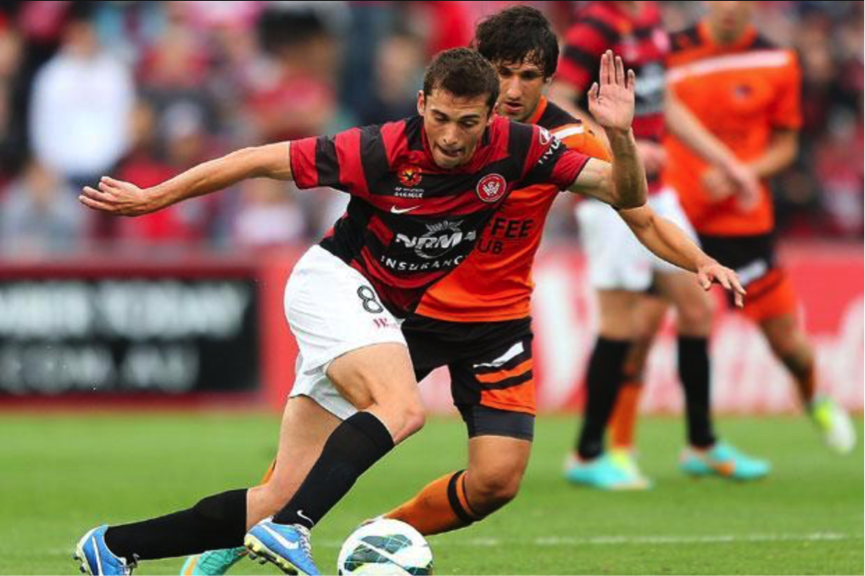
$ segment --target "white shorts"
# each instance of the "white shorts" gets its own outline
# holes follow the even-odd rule
[[[600,290],[623,290],[639,292],[649,289],[655,273],[669,273],[681,271],[681,269],[657,257],[644,247],[613,208],[599,201],[590,200],[578,203],[576,211],[582,245],[588,261],[589,282],[593,288]],[[681,228],[696,242],[697,237],[679,202],[677,194],[672,188],[667,187],[649,197],[648,204],[659,215],[671,221]]]
[[[289,397],[303,395],[308,396],[337,417],[344,420],[357,412],[356,408],[343,398],[326,374],[332,361],[348,352],[371,345],[386,343],[406,344],[399,322],[383,305],[369,281],[357,271],[318,245],[311,247],[296,264],[286,285],[284,296],[284,309],[290,328],[296,339],[299,351],[296,363],[296,378]]]

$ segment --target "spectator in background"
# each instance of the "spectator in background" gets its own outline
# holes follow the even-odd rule
[[[22,257],[41,256],[62,252],[69,252],[81,247],[84,235],[87,213],[81,210],[76,199],[75,191],[52,171],[37,160],[30,159],[20,178],[11,183],[0,204],[0,252],[5,257]]]
[[[262,15],[262,44],[271,57],[271,70],[259,78],[246,103],[252,121],[258,132],[257,142],[270,142],[294,139],[331,131],[337,113],[336,88],[338,65],[337,44],[319,14],[311,10],[303,11],[271,8]]]
[[[416,114],[417,91],[422,87],[422,78],[420,74],[425,62],[425,55],[423,43],[419,38],[404,32],[397,32],[385,39],[379,47],[376,57],[375,75],[376,82],[371,97],[359,114],[361,124],[377,124],[411,116]]]
[[[121,165],[117,175],[121,178],[142,178],[142,182],[160,182],[166,176],[170,177],[217,154],[204,129],[204,122],[199,108],[192,103],[178,102],[167,109],[157,125],[156,117],[148,104],[140,102],[131,121],[135,132],[133,151]],[[125,244],[173,247],[184,245],[199,247],[211,239],[218,213],[219,199],[208,198],[196,199],[187,203],[174,206],[160,212],[134,219],[124,219],[117,221],[117,238]],[[156,149],[164,149],[167,155],[163,161],[156,153]]]
[[[30,116],[30,132],[33,151],[38,160],[77,186],[94,182],[103,174],[109,172],[128,147],[127,120],[136,95],[128,68],[101,48],[93,27],[86,15],[78,14],[66,24],[61,50],[37,74],[34,83]]]

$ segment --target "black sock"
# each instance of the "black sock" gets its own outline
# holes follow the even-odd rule
[[[145,560],[182,556],[212,550],[242,546],[246,530],[247,507],[246,500],[247,489],[241,489],[222,493],[205,498],[189,509],[153,519],[108,528],[105,534],[105,543],[111,552],[131,562],[134,558]]]
[[[612,340],[599,336],[589,362],[586,380],[587,391],[582,428],[579,435],[576,448],[581,459],[586,460],[595,458],[603,453],[604,435],[607,424],[612,414],[619,389],[622,383],[624,363],[632,341]]]
[[[678,340],[678,368],[685,395],[688,435],[689,443],[693,446],[699,448],[707,448],[712,446],[716,440],[713,430],[711,412],[710,383],[710,364],[708,350],[708,339],[680,336]]]
[[[394,447],[393,439],[384,424],[375,416],[367,412],[359,412],[341,423],[329,437],[320,456],[299,488],[287,505],[274,516],[274,522],[282,524],[301,524],[311,528],[347,493],[362,474]]]

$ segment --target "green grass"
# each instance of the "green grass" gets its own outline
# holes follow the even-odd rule
[[[837,457],[823,448],[810,424],[802,418],[728,419],[719,424],[727,439],[752,453],[770,458],[774,467],[769,479],[755,484],[734,484],[718,479],[690,480],[675,469],[683,429],[677,419],[647,419],[640,426],[641,463],[657,486],[645,493],[601,493],[572,488],[561,480],[561,462],[576,429],[571,418],[549,417],[539,420],[535,451],[520,497],[504,510],[466,530],[430,538],[438,574],[863,574],[863,453],[860,447],[852,457]],[[188,507],[205,495],[255,483],[274,453],[278,422],[271,414],[47,415],[31,416],[0,414],[0,574],[73,574],[77,569],[70,556],[74,543],[88,528],[101,523],[122,523]],[[333,571],[338,546],[358,522],[399,504],[431,479],[465,464],[465,435],[460,421],[438,419],[368,473],[315,531],[316,561],[327,571]],[[179,559],[145,563],[139,574],[172,574],[180,568]],[[274,574],[277,570],[245,561],[238,573]]]

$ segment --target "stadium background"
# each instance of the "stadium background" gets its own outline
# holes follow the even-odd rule
[[[110,219],[84,210],[76,201],[76,189],[106,173],[147,185],[234,148],[411,115],[424,66],[432,53],[468,42],[475,21],[511,2],[6,2],[0,3],[0,468],[0,573],[57,573],[71,570],[66,548],[100,509],[102,519],[125,520],[190,503],[205,488],[250,483],[275,449],[276,414],[291,383],[295,349],[282,315],[282,287],[293,262],[339,215],[346,200],[328,189],[301,193],[284,184],[259,180],[140,219]],[[713,485],[702,492],[671,475],[669,463],[645,465],[661,486],[651,500],[582,501],[579,514],[589,525],[613,526],[608,534],[638,534],[635,548],[623,548],[556,515],[569,490],[560,486],[557,465],[575,430],[571,417],[552,416],[541,420],[535,461],[543,470],[530,477],[519,504],[472,531],[469,547],[452,535],[432,542],[449,572],[546,572],[826,573],[862,571],[862,453],[842,462],[822,453],[804,420],[740,418],[725,422],[725,428],[774,460],[781,479],[804,478],[800,492],[776,484],[730,494]],[[802,298],[802,313],[818,351],[820,380],[848,409],[862,415],[863,394],[863,2],[760,2],[757,25],[771,40],[798,48],[802,61],[805,123],[797,163],[773,183],[783,254]],[[540,409],[571,414],[582,402],[582,375],[594,336],[595,313],[568,199],[555,205],[536,269],[535,320]],[[715,329],[713,391],[717,410],[742,415],[798,412],[792,387],[755,329],[739,317],[721,311]],[[438,471],[424,455],[449,453],[463,436],[455,419],[434,422],[396,467],[373,471],[359,486],[364,505],[341,507],[322,529],[329,554],[357,520],[393,504],[372,491],[373,481],[406,498]],[[674,339],[668,326],[652,354],[642,410],[655,414],[678,413],[682,401],[675,375]],[[644,426],[646,452],[674,457],[681,425],[656,418]],[[83,492],[69,487],[93,458],[125,476],[124,488],[104,493],[99,468],[82,482],[100,484]],[[422,385],[425,400],[433,412],[450,412],[447,375],[439,372]],[[699,2],[661,2],[670,30],[684,27],[700,15]],[[708,499],[722,524],[678,523],[677,511]],[[563,33],[578,2],[535,2]],[[571,545],[592,549],[616,548],[616,561],[582,557],[577,567],[562,549]],[[546,522],[530,547],[519,545],[519,513]],[[685,533],[685,559],[661,553],[670,530]],[[711,527],[741,547],[719,560]],[[726,513],[751,507],[766,515],[766,522],[727,518]],[[35,562],[24,552],[44,549],[33,533],[50,539],[48,556]],[[830,498],[812,500],[812,490],[823,490],[827,475],[836,483]],[[524,560],[515,564],[494,553],[494,540]],[[175,491],[170,484],[185,478],[195,485]],[[167,574],[178,567],[164,563],[154,571]],[[235,458],[231,474],[222,465]],[[59,495],[72,493],[74,506]]]
[[[425,63],[438,50],[468,43],[476,20],[507,2],[166,2],[4,2],[0,16],[0,406],[34,396],[92,401],[103,396],[145,395],[147,401],[235,392],[234,401],[266,398],[277,410],[291,381],[294,349],[281,313],[282,276],[301,250],[319,237],[340,214],[346,199],[333,191],[298,192],[280,183],[253,180],[225,193],[187,203],[141,219],[115,219],[83,210],[75,199],[78,188],[106,173],[144,185],[162,180],[198,162],[242,146],[333,131],[410,115]],[[757,13],[759,29],[778,43],[796,46],[802,56],[805,123],[798,162],[773,184],[785,256],[802,296],[805,322],[818,347],[821,381],[850,409],[860,411],[863,403],[862,276],[863,193],[862,2],[762,2]],[[571,202],[563,198],[554,207],[536,272],[538,287],[535,304],[540,408],[550,410],[575,407],[581,400],[581,379],[593,338],[595,315],[592,297],[585,285]],[[713,343],[716,408],[725,412],[788,411],[795,408],[794,393],[757,332],[739,317],[721,313]],[[653,353],[643,408],[649,412],[679,410],[681,400],[675,378],[674,346],[668,330]],[[663,2],[669,29],[682,28],[699,16],[699,3]],[[445,374],[438,373],[423,387],[429,406],[442,411],[450,405]],[[540,2],[561,32],[569,24],[572,2]]]

